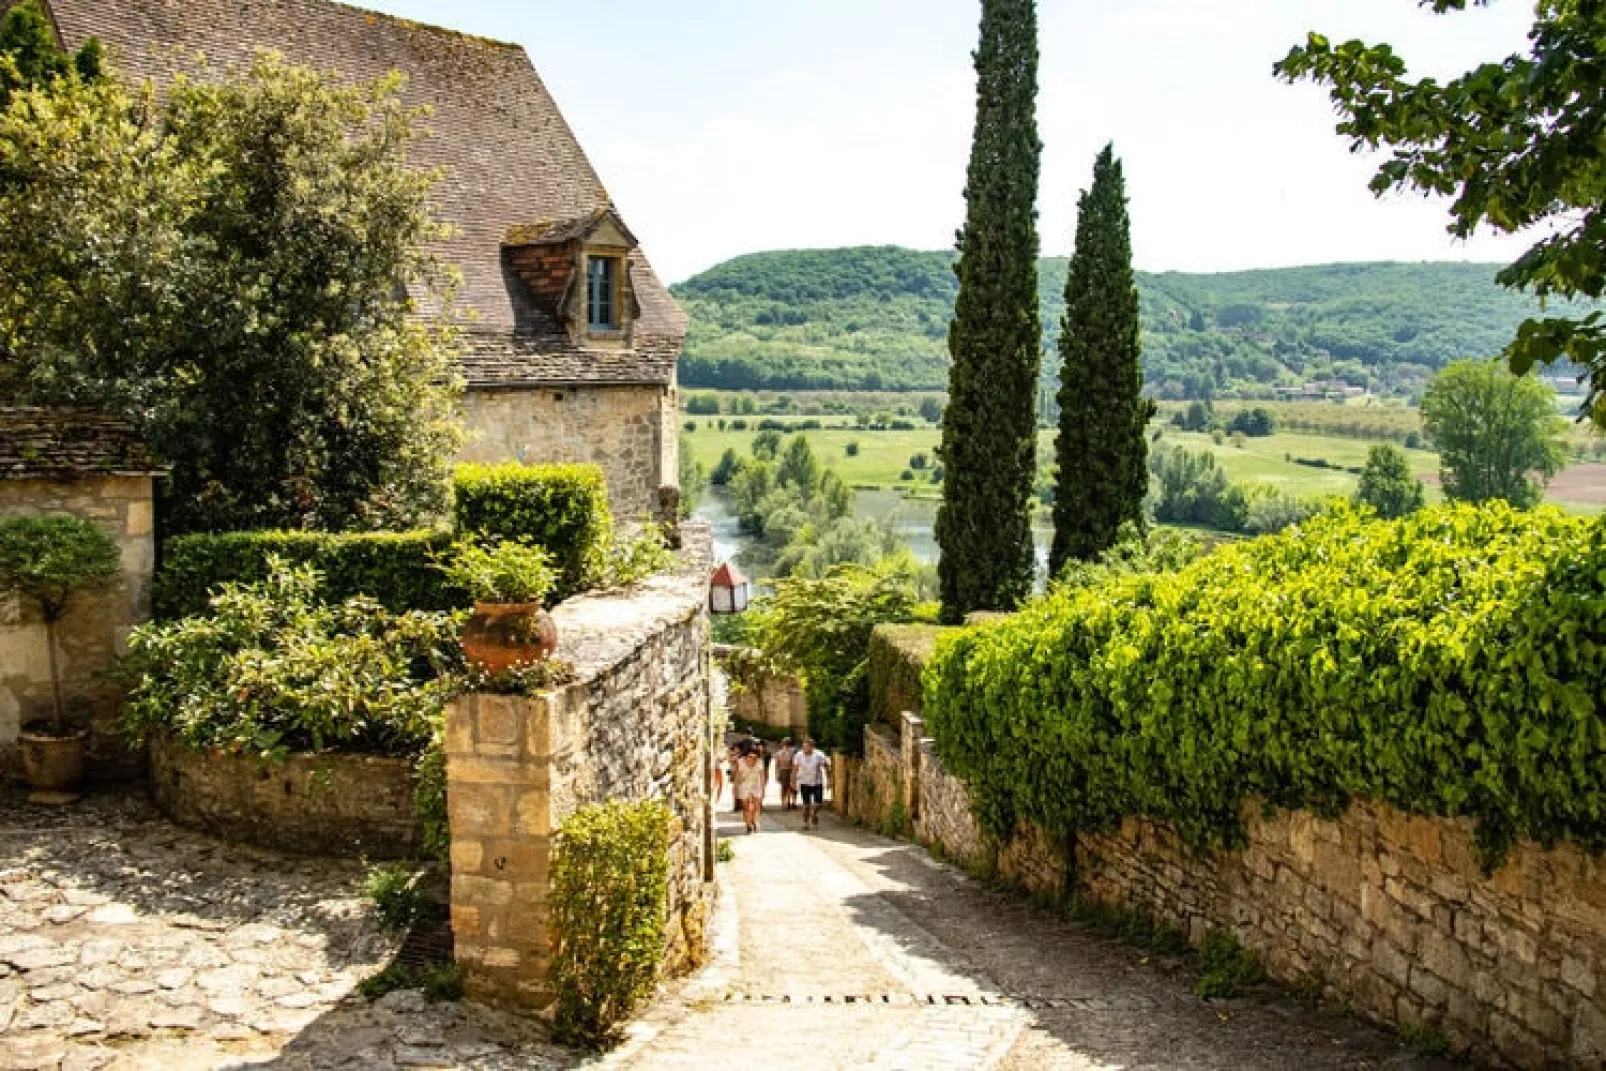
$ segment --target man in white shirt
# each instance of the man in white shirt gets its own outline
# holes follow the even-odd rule
[[[826,772],[830,761],[823,752],[816,750],[813,738],[805,738],[802,748],[793,758],[793,773],[802,797],[804,816],[804,828],[818,828],[818,816],[823,800]]]

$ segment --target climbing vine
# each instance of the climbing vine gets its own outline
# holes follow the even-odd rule
[[[1279,535],[1221,549],[1174,572],[1120,576],[1092,587],[1059,589],[1014,616],[944,639],[924,677],[925,712],[945,764],[972,785],[979,817],[997,835],[1026,817],[1059,834],[1107,826],[1130,814],[1166,821],[1196,847],[1237,843],[1246,799],[1334,814],[1354,795],[1373,797],[1418,814],[1474,817],[1486,864],[1493,865],[1518,835],[1549,843],[1568,838],[1598,852],[1606,842],[1606,525],[1547,509],[1528,515],[1498,504],[1435,508],[1392,522],[1343,511]]]

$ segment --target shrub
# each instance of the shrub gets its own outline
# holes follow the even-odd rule
[[[846,456],[851,457],[857,457],[860,451],[860,444],[856,441],[851,441],[846,444],[845,449]]]
[[[59,736],[66,732],[66,716],[61,693],[57,627],[75,593],[104,589],[115,583],[120,574],[120,554],[116,542],[93,522],[74,516],[61,515],[38,517],[15,517],[0,523],[0,598],[16,596],[32,604],[46,624],[53,702],[52,730]]]
[[[908,467],[913,470],[918,471],[923,470],[927,467],[929,459],[927,454],[921,452],[911,456],[908,463]]]
[[[459,544],[443,567],[449,581],[479,602],[498,603],[529,603],[542,601],[553,588],[556,578],[552,565],[552,557],[544,548],[513,540],[491,543],[464,542]]]
[[[618,1040],[620,1024],[652,989],[664,952],[667,897],[669,812],[661,802],[609,802],[582,808],[564,822],[558,833],[552,869],[553,984],[557,995],[553,1037],[561,1043],[602,1049]]]
[[[742,464],[742,460],[734,448],[726,448],[709,477],[709,482],[716,486],[725,486],[732,480]]]
[[[688,414],[699,415],[717,416],[720,411],[719,399],[717,395],[711,394],[689,394],[686,399],[685,410]]]
[[[1370,507],[1386,520],[1401,517],[1423,507],[1425,503],[1425,490],[1422,483],[1411,474],[1408,457],[1398,448],[1387,443],[1371,447],[1355,496],[1356,502]]]
[[[649,525],[629,539],[612,541],[607,551],[602,580],[603,586],[614,588],[628,586],[669,568],[674,562],[674,555],[666,543],[663,533],[657,526]]]
[[[364,594],[391,612],[449,610],[468,605],[467,593],[453,587],[436,564],[450,549],[453,535],[443,529],[396,533],[333,533],[294,531],[268,531],[186,535],[164,542],[161,568],[155,577],[153,599],[157,619],[171,619],[205,612],[210,595],[224,583],[258,584],[270,575],[270,559],[314,567],[320,578],[319,597],[335,603]]]
[[[1255,407],[1250,409],[1241,410],[1234,414],[1227,426],[1227,431],[1253,437],[1271,436],[1276,431],[1274,418],[1270,411],[1263,407]]]
[[[317,599],[322,580],[315,569],[272,560],[268,577],[258,584],[226,584],[210,601],[211,614],[142,626],[132,632],[124,666],[131,688],[123,713],[123,728],[138,743],[159,732],[189,747],[278,757],[289,751],[337,751],[416,757],[433,739],[462,662],[458,639],[462,615],[414,612],[394,616],[372,599],[357,597],[332,606]]]
[[[390,930],[407,930],[419,922],[440,918],[442,914],[440,905],[418,887],[422,874],[413,865],[402,863],[390,863],[372,867],[364,877],[364,894],[374,902],[382,928]]]
[[[698,425],[696,420],[686,420],[683,425],[684,430],[689,433],[693,433],[697,431]]]
[[[972,786],[979,815],[997,835],[1025,817],[1058,834],[1101,828],[1134,814],[1170,823],[1195,847],[1238,842],[1243,801],[1334,813],[1353,795],[1375,798],[1416,814],[1473,817],[1487,864],[1519,835],[1547,844],[1569,838],[1594,851],[1606,846],[1606,769],[1600,741],[1606,729],[1598,697],[1606,692],[1606,525],[1545,508],[1533,516],[1493,505],[1428,508],[1397,521],[1375,521],[1339,507],[1291,533],[1222,547],[1173,574],[1137,574],[1089,588],[1055,591],[1009,619],[967,630],[941,643],[924,679],[924,711],[945,763]]]
[[[552,597],[558,602],[593,585],[601,578],[613,531],[602,471],[594,465],[526,465],[512,462],[493,465],[468,464],[457,467],[455,479],[455,522],[460,537],[519,540],[545,547],[552,555],[559,574]]]

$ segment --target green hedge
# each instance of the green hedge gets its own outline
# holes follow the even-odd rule
[[[612,522],[602,470],[593,465],[526,465],[512,462],[493,465],[468,464],[457,467],[455,478],[455,526],[461,535],[495,538],[517,538],[537,543],[552,552],[562,576],[552,598],[560,600],[585,589],[601,579],[612,538]]]
[[[868,653],[869,701],[870,720],[896,727],[903,712],[921,713],[921,686],[922,671],[934,652],[939,637],[949,630],[937,626],[887,624],[877,626],[871,634]]]
[[[619,1026],[652,990],[665,951],[668,886],[670,813],[661,801],[612,801],[583,808],[564,821],[558,833],[552,871],[553,984],[557,995],[553,1037],[562,1043],[604,1048],[619,1038]]]
[[[334,604],[359,594],[368,595],[393,612],[452,609],[470,605],[466,594],[449,584],[434,562],[449,551],[454,536],[447,530],[424,530],[400,533],[331,533],[296,531],[267,531],[185,535],[166,541],[152,596],[156,618],[171,619],[207,612],[209,594],[224,582],[257,583],[269,577],[269,557],[277,556],[294,565],[310,564],[322,574],[320,598]]]
[[[1283,534],[1224,548],[1172,574],[1140,574],[1041,598],[1019,614],[945,639],[925,675],[925,713],[945,764],[973,786],[979,816],[996,835],[1026,817],[1061,835],[1109,825],[1130,814],[1167,821],[1197,847],[1236,843],[1245,799],[1336,814],[1352,795],[1377,798],[1419,815],[1473,816],[1488,865],[1519,835],[1547,844],[1567,838],[1597,852],[1606,846],[1606,532],[1602,521],[1492,506],[1437,507],[1398,521],[1373,521],[1344,511]]]

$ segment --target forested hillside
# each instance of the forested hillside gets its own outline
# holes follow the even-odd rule
[[[1384,392],[1413,393],[1437,367],[1457,357],[1494,354],[1510,340],[1516,326],[1537,305],[1494,284],[1496,265],[1447,263],[1367,263],[1213,274],[1141,273],[1146,380],[1161,397],[1177,398],[1334,379]],[[672,288],[693,321],[680,371],[683,384],[703,387],[810,389],[940,389],[946,385],[946,333],[956,289],[949,252],[920,252],[890,246],[768,252],[734,258]],[[1039,275],[1047,352],[1054,353],[1067,261],[1046,257]]]

